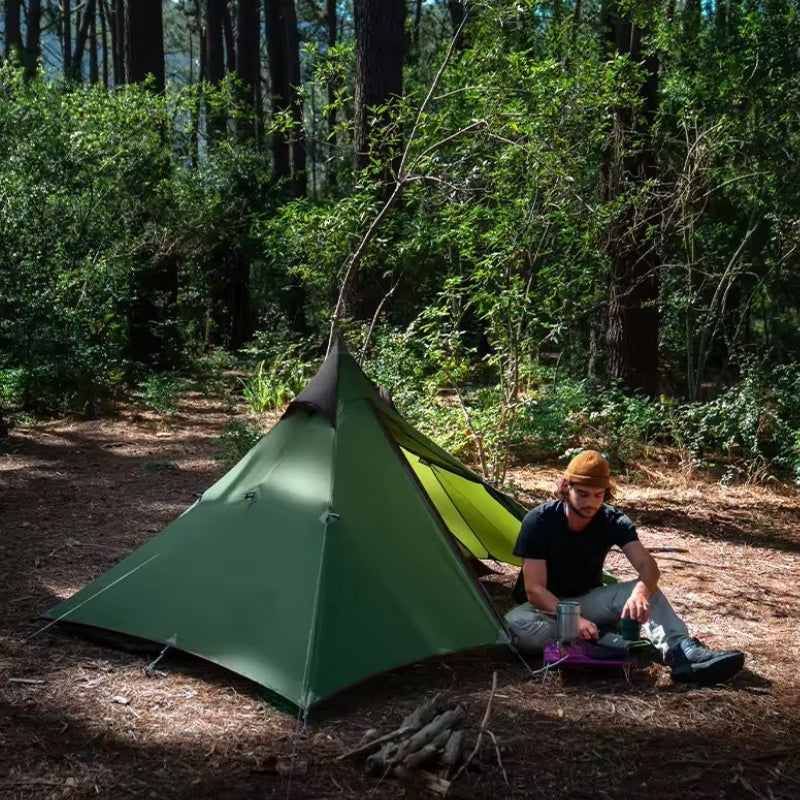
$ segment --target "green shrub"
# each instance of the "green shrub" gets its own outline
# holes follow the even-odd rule
[[[184,378],[171,374],[153,374],[142,380],[133,394],[145,408],[166,416],[174,415],[178,410],[178,402],[180,397],[189,387],[189,382]]]
[[[260,413],[279,407],[292,400],[308,381],[311,376],[309,365],[301,358],[301,345],[287,345],[282,356],[274,356],[272,361],[268,363],[266,359],[260,361],[251,375],[240,381],[245,400],[253,413]]]

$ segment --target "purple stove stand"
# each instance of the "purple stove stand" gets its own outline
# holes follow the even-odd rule
[[[548,667],[565,666],[612,667],[622,667],[626,678],[629,682],[631,660],[627,656],[619,657],[596,657],[591,652],[592,648],[598,646],[580,640],[570,643],[551,642],[544,647],[543,656],[546,677]]]

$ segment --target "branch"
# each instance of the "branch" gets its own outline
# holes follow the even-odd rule
[[[456,772],[450,782],[448,789],[449,790],[458,778],[466,769],[479,750],[484,733],[486,733],[491,714],[492,703],[497,687],[497,670],[493,672],[491,691],[475,744],[472,751]]]

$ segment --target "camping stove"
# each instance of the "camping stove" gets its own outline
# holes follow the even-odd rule
[[[545,645],[543,655],[544,673],[545,677],[549,669],[558,666],[605,667],[622,667],[626,680],[630,680],[630,670],[631,660],[625,648],[612,647],[583,640],[576,640],[571,642],[552,642]]]

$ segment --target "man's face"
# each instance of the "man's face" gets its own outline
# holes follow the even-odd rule
[[[571,511],[583,519],[591,519],[599,510],[604,500],[606,490],[603,488],[598,488],[569,484],[568,489],[567,502]]]

